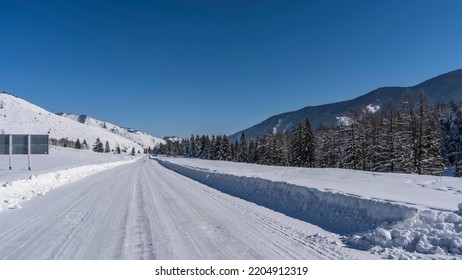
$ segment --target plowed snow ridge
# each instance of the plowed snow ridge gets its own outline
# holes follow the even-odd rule
[[[163,166],[192,179],[228,194],[247,200],[298,219],[314,224],[332,232],[345,236],[345,242],[354,247],[365,250],[378,246],[384,248],[397,248],[410,252],[415,252],[425,254],[450,255],[462,255],[462,218],[458,212],[431,210],[421,210],[400,204],[380,200],[368,199],[348,194],[330,192],[284,182],[278,182],[260,178],[225,174],[203,168],[172,163],[167,160],[155,159]],[[392,256],[401,259],[404,256]]]
[[[319,226],[330,231],[340,234],[346,234],[371,230],[385,223],[392,223],[415,217],[417,213],[417,209],[386,202],[375,201],[338,193],[326,192],[311,188],[296,185],[284,182],[276,182],[264,179],[217,173],[179,165],[167,161],[157,160],[160,164],[185,176],[226,193],[255,203],[299,219]]]

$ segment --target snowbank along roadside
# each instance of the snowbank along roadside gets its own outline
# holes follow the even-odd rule
[[[140,158],[132,159],[119,161],[99,164],[92,164],[76,167],[40,174],[32,175],[26,179],[20,179],[7,182],[0,182],[0,212],[6,209],[11,209],[20,208],[22,203],[29,200],[38,195],[42,195],[51,190],[76,181],[99,172],[114,168],[123,165],[131,163]]]
[[[461,204],[458,212],[431,210],[421,210],[412,207],[380,200],[368,199],[350,194],[335,193],[283,182],[278,182],[260,178],[240,176],[221,173],[204,168],[189,166],[173,163],[165,159],[155,159],[163,166],[172,170],[223,192],[258,204],[285,214],[316,225],[343,236],[345,243],[359,249],[380,251],[376,248],[381,248],[392,258],[406,258],[405,254],[394,254],[394,249],[413,253],[462,256],[462,229]]]

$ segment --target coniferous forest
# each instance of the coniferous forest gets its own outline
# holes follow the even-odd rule
[[[156,148],[155,153],[171,156],[180,156],[213,160],[219,160],[282,166],[336,168],[340,168],[380,172],[413,173],[439,176],[445,172],[458,177],[462,176],[461,166],[462,156],[462,102],[452,102],[445,104],[431,105],[422,91],[415,99],[411,93],[406,93],[398,105],[390,101],[377,112],[364,108],[357,110],[350,110],[338,123],[319,127],[313,132],[309,119],[304,120],[290,131],[279,133],[271,131],[254,139],[248,139],[242,133],[239,140],[231,143],[225,135],[212,136],[198,135],[179,141],[167,140],[166,144]]]

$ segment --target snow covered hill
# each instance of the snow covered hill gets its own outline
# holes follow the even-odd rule
[[[159,144],[165,144],[165,140],[152,136],[145,132],[129,128],[124,128],[111,123],[95,119],[90,117],[86,115],[76,114],[58,113],[58,115],[81,123],[86,125],[93,126],[98,128],[102,128],[127,139],[131,140],[136,143],[143,147],[147,148],[149,147],[153,148]]]
[[[148,137],[146,135],[146,141],[142,141],[141,135],[137,138],[133,135],[139,135],[135,133],[129,137],[123,137],[123,131],[118,134],[97,126],[86,125],[74,120],[49,112],[44,109],[12,95],[4,93],[0,93],[0,133],[9,134],[49,134],[51,138],[59,139],[63,138],[72,141],[79,139],[81,143],[85,140],[90,147],[94,144],[98,137],[104,144],[107,140],[113,150],[117,145],[123,150],[130,152],[132,148],[141,151],[149,145],[153,146],[156,142],[155,138],[148,141]]]

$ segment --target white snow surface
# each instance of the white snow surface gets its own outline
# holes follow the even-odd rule
[[[165,137],[165,139],[173,142],[177,142],[181,143],[183,140],[183,138],[176,136],[172,136],[170,137]],[[164,143],[165,145],[165,141],[164,139]]]
[[[277,134],[279,130],[280,125],[281,126],[283,119],[279,119],[277,124],[273,127],[273,134]]]
[[[353,122],[353,121],[350,117],[344,116],[338,116],[340,117],[336,117],[337,121],[338,126],[339,125],[350,126]]]
[[[348,126],[352,125],[354,121],[351,117],[345,116],[338,116],[336,117],[337,121],[338,126],[339,125]],[[379,105],[377,105],[370,104],[365,107],[364,111],[366,111],[366,110],[373,114],[374,114],[381,109]]]
[[[145,132],[132,129],[128,128],[124,128],[111,123],[95,119],[91,117],[84,115],[76,114],[60,113],[59,115],[81,123],[110,131],[112,133],[119,135],[136,143],[145,148],[149,147],[153,148],[161,144],[165,144],[165,140],[152,136]]]
[[[370,104],[366,107],[368,111],[374,114],[375,113],[379,110],[380,110],[380,106],[378,105],[377,105]]]
[[[38,195],[42,195],[53,189],[76,181],[93,174],[119,166],[130,163],[134,160],[140,159],[125,155],[106,154],[96,153],[84,150],[80,150],[51,146],[50,155],[32,155],[32,170],[28,171],[27,156],[17,155],[13,155],[13,166],[12,170],[8,170],[8,155],[2,155],[0,158],[0,212],[6,209],[20,208],[22,204]]]
[[[0,259],[376,259],[380,256],[346,247],[338,236],[315,226],[221,192],[162,167],[155,161],[143,157],[137,161],[92,175],[36,198],[19,209],[0,212]]]
[[[14,155],[13,170],[8,170],[8,156],[0,156],[0,258],[67,259],[134,259],[145,258],[184,259],[230,259],[234,258],[275,259],[359,259],[381,258],[404,259],[462,259],[462,237],[461,196],[462,180],[457,178],[396,174],[375,173],[337,169],[317,169],[265,166],[250,164],[193,159],[156,157],[157,162],[143,157],[99,153],[51,146],[50,155],[32,155],[32,171],[27,170],[27,157]],[[88,234],[95,237],[88,241]]]
[[[344,236],[344,241],[351,246],[383,255],[388,258],[422,258],[422,253],[427,258],[460,258],[462,254],[462,217],[459,209],[462,198],[462,179],[456,178],[426,176],[407,174],[388,174],[336,169],[317,169],[265,166],[251,164],[179,158],[159,158],[160,163],[169,168],[219,190],[242,198],[305,221],[315,224]]]
[[[139,143],[135,143],[132,139],[128,139],[100,127],[87,125],[83,124],[71,119],[54,114],[24,100],[8,94],[0,93],[0,102],[4,104],[0,110],[0,133],[5,134],[49,134],[51,138],[59,139],[64,138],[73,141],[80,139],[80,143],[86,140],[87,144],[91,147],[98,137],[104,144],[107,140],[113,150],[118,144],[121,149],[130,152],[133,147],[137,150],[143,151],[143,147]]]

